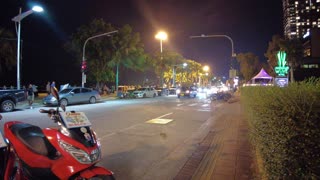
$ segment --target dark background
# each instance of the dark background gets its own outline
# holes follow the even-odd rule
[[[45,11],[41,14],[34,13],[22,20],[21,35],[23,42],[22,50],[21,79],[22,85],[32,83],[43,86],[49,81],[55,80],[57,84],[70,83],[80,85],[81,81],[80,63],[74,64],[75,59],[63,50],[63,45],[80,26],[90,23],[95,18],[101,18],[117,27],[127,24],[131,25],[135,31],[140,33],[146,52],[151,53],[160,50],[160,43],[154,37],[158,30],[165,30],[168,34],[168,41],[163,42],[163,49],[173,50],[178,52],[188,59],[192,59],[204,64],[208,64],[215,75],[228,77],[228,71],[230,67],[231,55],[231,42],[225,38],[212,38],[190,39],[189,36],[205,34],[228,35],[233,39],[235,53],[252,52],[259,56],[260,61],[266,62],[264,54],[273,35],[277,34],[282,35],[282,1],[278,0],[261,1],[253,0],[201,0],[197,1],[191,0],[76,0],[61,1],[57,0],[38,1],[4,0],[1,5],[0,27],[8,29],[15,33],[15,24],[11,19],[19,13],[19,6],[23,12],[28,11],[35,4],[42,5]],[[147,78],[153,79],[147,73],[134,73],[134,76],[127,71],[120,74],[120,84],[140,82]],[[16,67],[0,76],[0,86],[16,85]]]

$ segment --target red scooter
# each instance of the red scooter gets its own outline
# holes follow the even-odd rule
[[[3,148],[4,150],[0,159],[4,161],[5,167],[1,169],[0,175],[0,179],[9,180],[13,179],[18,180],[37,180],[60,179],[65,180],[69,179],[82,180],[89,179],[100,180],[114,180],[113,172],[104,168],[95,165],[101,158],[100,146],[95,133],[90,126],[90,122],[82,112],[65,112],[65,107],[61,107],[58,102],[58,107],[55,109],[45,110],[41,109],[40,113],[47,113],[51,119],[55,121],[60,126],[57,128],[47,128],[41,129],[40,127],[16,121],[6,122],[4,126],[4,136],[7,142],[7,146]],[[59,101],[58,91],[52,87],[52,95]],[[60,107],[63,111],[59,111]]]

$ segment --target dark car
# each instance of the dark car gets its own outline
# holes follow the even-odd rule
[[[197,90],[195,88],[191,87],[182,87],[178,89],[177,88],[176,93],[178,98],[183,97],[191,97],[195,98],[197,95]]]
[[[18,103],[24,101],[26,98],[24,90],[0,90],[0,111],[3,112],[10,112],[14,110],[17,104]]]

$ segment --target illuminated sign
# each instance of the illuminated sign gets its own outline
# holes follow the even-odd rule
[[[278,62],[278,66],[275,67],[275,72],[276,72],[278,76],[284,76],[288,73],[289,67],[285,64],[287,64],[286,59],[286,53],[282,51],[279,51],[277,54]]]

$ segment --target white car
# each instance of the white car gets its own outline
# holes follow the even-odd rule
[[[140,98],[151,97],[155,97],[157,96],[157,92],[154,88],[146,87],[142,87],[144,88],[140,88],[134,91],[133,93],[135,97]]]

